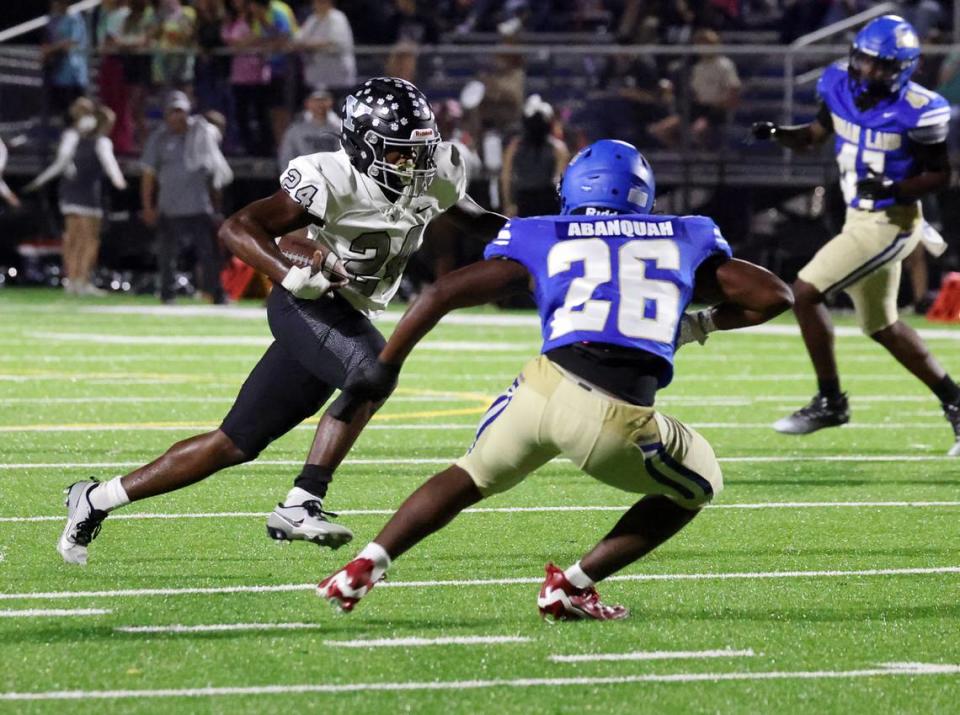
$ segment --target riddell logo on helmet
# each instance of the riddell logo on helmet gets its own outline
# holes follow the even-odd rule
[[[414,129],[411,133],[410,138],[413,139],[431,138],[436,134],[432,128],[420,128],[418,129]]]

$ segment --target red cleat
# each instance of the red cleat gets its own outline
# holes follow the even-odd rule
[[[327,600],[341,612],[351,612],[359,600],[373,588],[376,582],[372,578],[374,563],[370,559],[358,558],[350,562],[341,569],[319,583],[317,589],[317,595]]]
[[[608,605],[601,602],[597,590],[593,587],[582,589],[574,587],[567,579],[563,571],[550,562],[546,567],[547,576],[541,588],[537,602],[541,617],[553,621],[591,619],[596,620],[619,620],[629,616],[629,609],[620,605]]]

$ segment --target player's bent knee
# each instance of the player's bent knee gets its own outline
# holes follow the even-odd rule
[[[818,304],[823,301],[824,297],[822,293],[813,285],[801,279],[797,279],[792,286],[794,297],[794,306]]]
[[[218,429],[210,433],[215,448],[222,462],[229,465],[236,465],[250,461],[257,457],[258,452],[249,452],[242,449],[235,443],[233,439],[221,430]]]

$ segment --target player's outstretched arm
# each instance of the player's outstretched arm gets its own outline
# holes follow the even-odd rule
[[[269,197],[254,202],[235,213],[224,222],[219,231],[219,237],[230,251],[244,262],[266,275],[278,284],[282,284],[293,266],[291,262],[285,258],[276,245],[275,238],[302,229],[315,221],[306,210],[281,190]]]
[[[476,262],[446,275],[423,291],[418,299],[405,312],[380,355],[380,361],[387,364],[400,365],[416,345],[447,313],[460,308],[482,305],[529,289],[530,275],[523,265],[512,260],[495,258]]]
[[[799,125],[779,125],[769,121],[757,122],[752,125],[751,132],[754,138],[759,141],[773,140],[784,147],[792,150],[802,152],[807,151],[824,143],[833,132],[832,118],[825,106],[821,104],[817,117],[811,123]]]
[[[710,327],[715,330],[732,330],[764,323],[792,307],[793,295],[790,287],[771,272],[755,264],[737,259],[731,259],[720,263],[708,262],[697,272],[695,293],[698,300],[715,304],[709,311]]]
[[[427,228],[428,236],[436,232],[450,233],[458,240],[466,239],[476,241],[485,244],[493,240],[508,220],[505,216],[483,209],[470,196],[465,196],[429,223]]]
[[[447,313],[459,308],[481,305],[529,289],[530,276],[526,268],[515,261],[504,259],[490,259],[477,262],[447,274],[423,291],[418,298],[405,312],[380,355],[376,364],[351,374],[341,394],[330,408],[330,413],[337,419],[348,421],[358,406],[368,401],[376,403],[383,401],[393,392],[403,362],[415,346]]]

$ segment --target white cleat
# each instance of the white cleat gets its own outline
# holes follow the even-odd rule
[[[73,483],[65,490],[66,498],[65,503],[68,512],[67,522],[56,548],[66,563],[86,565],[88,556],[88,545],[98,535],[103,521],[109,513],[94,508],[89,501],[89,493],[100,483],[95,479]]]
[[[946,418],[950,424],[954,432],[956,441],[954,445],[948,451],[947,456],[954,457],[960,456],[960,404],[954,404],[944,403],[942,406]]]
[[[269,516],[267,522],[267,532],[270,537],[279,541],[306,540],[321,546],[325,546],[335,550],[352,540],[354,534],[344,526],[327,520],[327,516],[336,517],[335,513],[323,511],[321,500],[312,499],[296,505],[286,506],[280,503]]]

